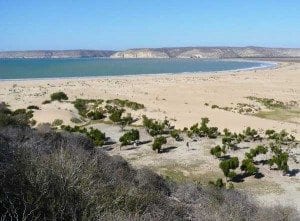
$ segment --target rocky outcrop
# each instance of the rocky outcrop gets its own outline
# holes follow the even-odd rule
[[[111,56],[111,58],[169,58],[169,55],[162,51],[158,51],[151,49],[130,49],[132,50],[121,51],[116,53]]]

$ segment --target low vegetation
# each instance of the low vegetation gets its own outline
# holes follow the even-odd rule
[[[101,146],[105,144],[106,136],[105,138],[105,133],[102,133],[100,130],[90,127],[89,130],[85,128],[80,128],[82,127],[76,126],[72,127],[68,125],[67,126],[63,125],[62,124],[61,129],[62,129],[66,131],[76,133],[74,132],[80,133],[85,135],[93,141],[94,145],[99,146]]]
[[[167,141],[166,137],[162,136],[159,136],[155,138],[153,144],[152,143],[152,148],[155,152],[156,150],[158,154],[159,153],[161,152],[162,145],[167,143]]]
[[[112,100],[107,100],[106,102],[109,104],[113,104],[120,107],[126,107],[131,109],[134,110],[144,109],[145,108],[144,105],[139,103],[127,100],[118,99],[114,99]]]
[[[68,100],[68,96],[63,92],[56,92],[50,95],[51,101],[57,101]]]
[[[181,184],[168,181],[147,169],[134,170],[121,156],[109,156],[100,148],[95,147],[105,142],[105,134],[94,128],[87,129],[79,126],[72,127],[62,125],[62,130],[54,130],[48,125],[41,125],[34,129],[29,126],[30,117],[32,113],[22,109],[11,111],[6,104],[0,103],[0,220],[7,220],[148,220],[268,220],[297,220],[297,214],[293,209],[281,207],[269,208],[258,205],[249,197],[236,190],[230,188],[230,182],[225,190],[222,178],[218,179],[214,184],[208,187],[189,182]],[[277,143],[270,147],[273,156],[272,161],[278,169],[287,170],[285,153]],[[220,161],[220,166],[225,176],[232,180],[235,176],[235,171],[239,165],[239,160],[234,157]],[[162,123],[151,120],[149,124],[158,134],[166,132],[170,129],[167,122],[163,123],[163,129],[154,129]],[[154,139],[153,148],[159,151],[167,141],[166,137],[158,135]],[[139,136],[136,130],[130,130],[123,135],[125,142],[134,140]],[[250,152],[253,159],[259,153],[264,152],[262,147],[258,147]],[[204,119],[204,125],[209,123]]]
[[[209,123],[209,119],[207,118],[202,118],[201,121],[200,125],[197,123],[190,127],[190,129],[188,132],[188,136],[190,137],[195,136],[204,137],[215,138],[220,134],[217,127],[208,127],[207,124]]]

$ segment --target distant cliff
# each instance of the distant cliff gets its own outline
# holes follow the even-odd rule
[[[75,58],[94,57],[110,57],[113,53],[114,55],[115,51],[103,50],[38,50],[36,51],[8,51],[0,52],[0,58]]]
[[[116,58],[254,58],[271,57],[269,58],[278,57],[300,57],[300,48],[296,49],[290,48],[274,48],[252,47],[181,47],[177,48],[173,48],[139,49],[132,49],[124,51],[114,53],[111,57]]]
[[[296,58],[300,58],[300,48],[275,48],[253,47],[175,47],[173,48],[154,48],[132,49],[123,51],[97,50],[50,50],[28,51],[14,51],[0,52],[0,58],[73,58],[96,57],[126,58]]]

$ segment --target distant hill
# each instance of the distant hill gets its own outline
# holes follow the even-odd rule
[[[300,48],[275,48],[255,47],[249,46],[251,47],[182,47],[160,48],[143,48],[131,49],[123,51],[101,50],[49,50],[27,51],[8,51],[0,52],[0,58],[69,58],[100,57],[123,58],[300,58]]]
[[[118,52],[114,53],[111,57],[118,58],[257,58],[268,57],[272,58],[277,57],[300,57],[300,48],[274,48],[252,47],[177,47],[173,48],[157,48],[153,49],[149,48],[141,49],[132,49]]]
[[[117,51],[103,50],[37,50],[35,51],[8,51],[0,52],[0,58],[83,58],[88,57],[86,58],[93,57],[109,57]]]

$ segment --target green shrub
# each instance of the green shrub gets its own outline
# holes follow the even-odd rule
[[[153,145],[152,143],[152,148],[153,150],[158,152],[159,153],[161,149],[162,145],[167,143],[167,141],[166,137],[162,136],[158,136],[160,137],[156,137],[154,140]]]
[[[133,144],[131,143],[137,140],[139,140],[140,137],[139,132],[139,131],[135,129],[131,129],[131,130],[127,132],[122,136],[120,137],[119,141],[121,142],[121,146]]]
[[[143,109],[144,107],[144,105],[139,103],[127,100],[117,99],[112,99],[114,100],[109,100],[105,101],[109,104],[112,103],[120,107],[126,107],[130,108],[134,110]]]
[[[271,167],[272,166],[275,164],[277,165],[277,169],[281,170],[285,173],[287,173],[289,169],[288,163],[289,155],[288,153],[283,151],[279,145],[272,145],[271,148],[273,155],[271,159],[269,159],[268,163]]]
[[[121,122],[121,120],[122,114],[126,111],[123,109],[115,109],[109,112],[112,114],[110,114],[109,118],[112,122],[116,123]]]
[[[219,166],[222,170],[225,176],[231,178],[229,179],[233,179],[236,175],[234,171],[231,170],[234,170],[239,167],[239,161],[237,157],[233,157],[230,159],[224,160],[220,162]]]
[[[51,100],[46,100],[41,103],[43,104],[47,104],[51,103]]]
[[[226,152],[224,145],[222,149],[218,144],[217,146],[216,146],[213,148],[211,148],[210,153],[216,157],[218,158],[221,157],[222,153],[225,154]]]
[[[59,119],[55,119],[52,123],[52,126],[61,126],[63,124],[63,120]]]
[[[257,173],[258,171],[258,169],[254,164],[252,159],[247,158],[242,161],[241,170],[244,171],[245,171],[245,173],[249,175],[253,175]]]
[[[105,138],[105,133],[104,133],[97,129],[90,127],[88,131],[86,128],[82,128],[78,126],[70,127],[72,126],[66,125],[68,126],[62,125],[61,128],[62,129],[69,132],[76,132],[84,134],[93,141],[94,145],[99,146],[101,146],[105,144],[106,136]]]
[[[56,101],[68,100],[68,96],[63,92],[56,92],[50,95],[51,101],[53,101],[58,100]]]
[[[97,111],[91,111],[86,114],[87,117],[93,120],[99,120],[105,118],[105,116],[103,112],[101,111],[95,110]]]
[[[72,122],[76,124],[82,123],[82,120],[78,118],[74,117],[73,117],[69,120]]]
[[[165,124],[163,123],[161,123],[157,121],[155,121],[152,119],[147,118],[144,114],[143,116],[143,125],[146,129],[148,133],[152,136],[155,136],[163,134],[165,129]]]
[[[178,130],[172,130],[170,134],[172,138],[173,138],[177,141],[182,141],[183,139],[180,135],[180,131]]]
[[[32,109],[30,110],[34,109],[37,110],[41,109],[37,106],[35,105],[31,105],[26,108],[28,109]]]
[[[208,127],[207,124],[209,123],[209,119],[207,118],[201,118],[201,123],[199,128],[199,124],[197,123],[192,126],[191,125],[190,132],[189,131],[188,136],[197,135],[201,137],[204,137],[215,138],[220,134],[217,127]]]

